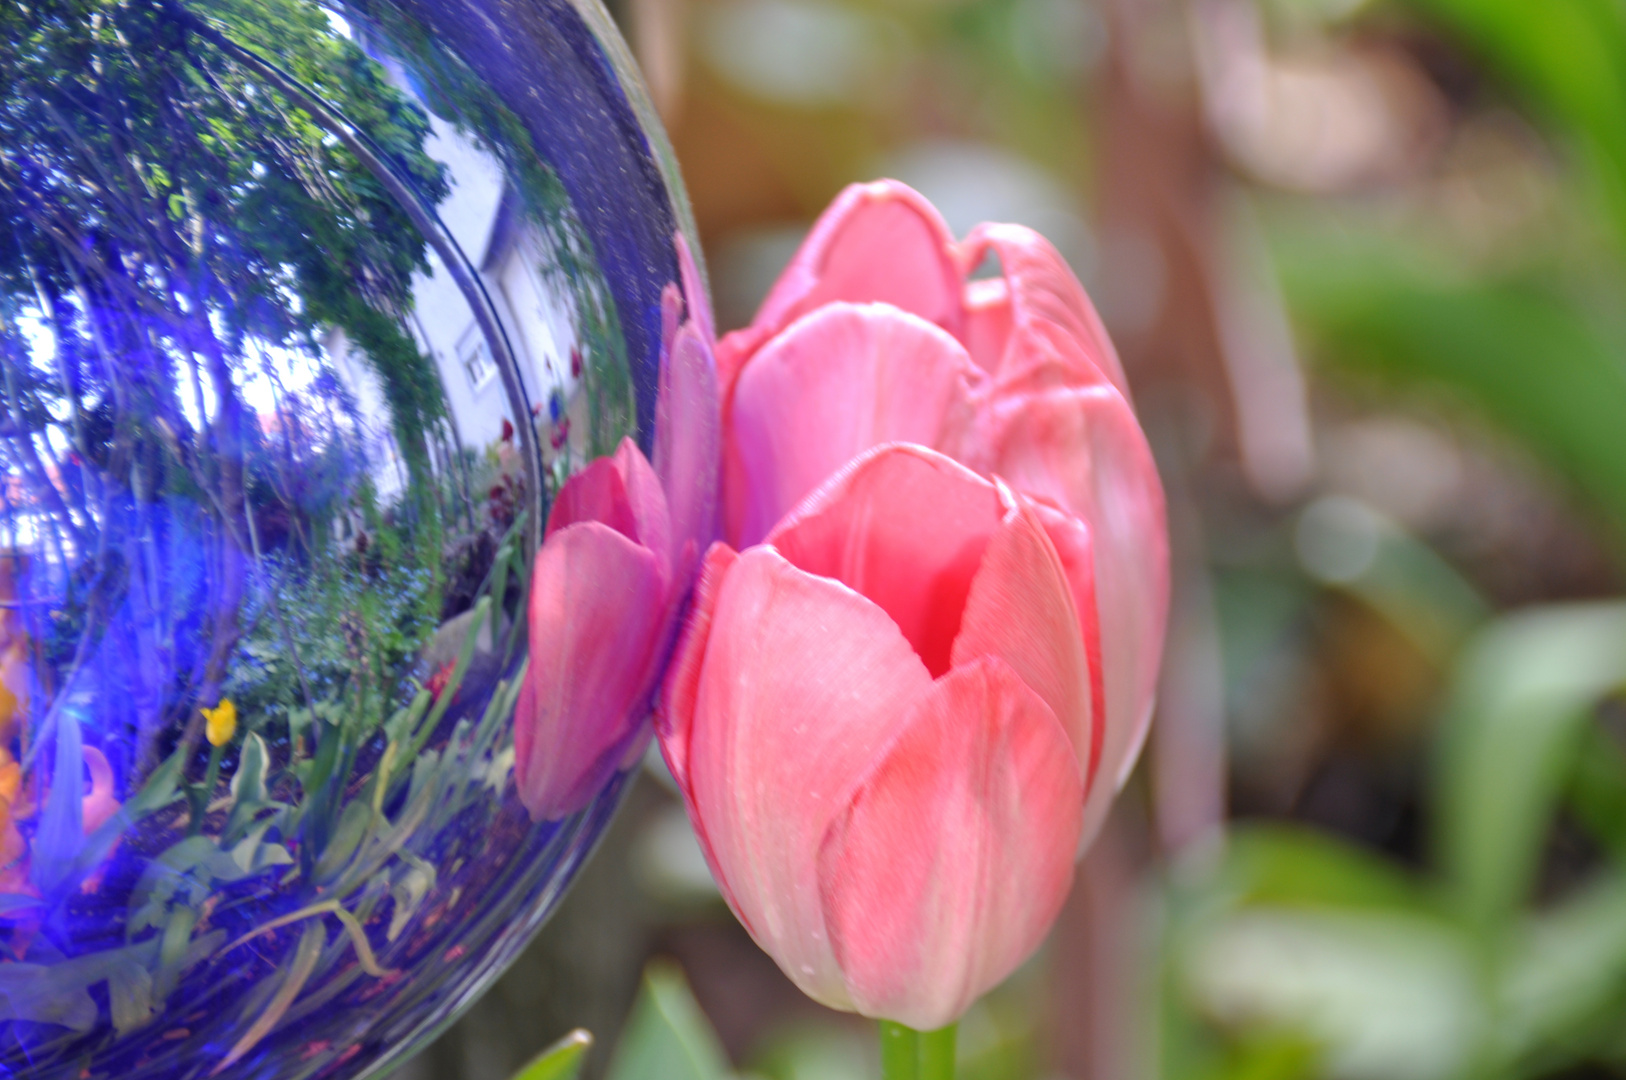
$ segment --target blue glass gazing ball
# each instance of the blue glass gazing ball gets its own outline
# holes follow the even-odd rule
[[[709,316],[686,203],[668,149],[622,44],[595,0],[25,0],[0,6],[0,843],[0,1077],[351,1077],[400,1059],[475,997],[539,928],[602,829],[649,739],[648,712],[714,511],[716,402]]]

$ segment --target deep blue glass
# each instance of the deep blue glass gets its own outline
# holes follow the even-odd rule
[[[472,1001],[540,927],[607,822],[648,739],[648,707],[713,513],[715,406],[706,310],[686,204],[666,144],[621,44],[596,0],[33,0],[0,6],[0,861],[0,1077],[349,1077],[400,1059]]]

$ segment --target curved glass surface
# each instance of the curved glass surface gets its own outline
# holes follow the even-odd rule
[[[33,0],[0,6],[0,895],[0,1077],[351,1077],[400,1058],[470,1002],[537,929],[598,837],[648,739],[647,710],[713,517],[717,426],[710,321],[680,185],[624,49],[595,0]]]

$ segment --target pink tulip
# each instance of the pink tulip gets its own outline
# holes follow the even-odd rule
[[[594,461],[562,485],[551,510],[543,542],[534,560],[528,604],[529,664],[514,711],[515,775],[519,796],[534,820],[556,819],[583,808],[614,772],[635,762],[647,745],[649,704],[701,551],[712,538],[715,518],[718,411],[710,311],[691,256],[680,234],[676,239],[682,284],[667,291],[657,398],[654,467],[630,439],[624,439],[613,456]]]
[[[1079,612],[1064,559],[1090,561],[1087,532],[1070,519],[923,447],[889,443],[858,456],[743,554],[718,543],[706,555],[695,603],[669,672],[657,722],[664,751],[721,891],[748,931],[805,993],[828,1005],[931,1030],[952,1021],[1035,950],[1066,897],[1081,829],[1085,787],[1100,745],[1100,693],[1092,665],[1093,611]]]
[[[1091,786],[1085,833],[1093,837],[1136,758],[1150,718],[1168,598],[1168,554],[1162,490],[1148,446],[1133,412],[1119,360],[1085,292],[1050,243],[1019,225],[982,225],[957,244],[934,209],[918,193],[892,180],[849,187],[820,219],[748,328],[726,336],[717,347],[723,422],[721,520],[723,537],[739,548],[760,541],[778,520],[853,456],[887,441],[909,441],[940,450],[985,476],[996,476],[1081,523],[1094,547],[1088,574],[1074,585],[1075,599],[1100,584],[1092,602],[1099,610],[1106,719],[1102,760],[1113,783]],[[1000,276],[975,280],[968,277],[991,253],[998,259]]]

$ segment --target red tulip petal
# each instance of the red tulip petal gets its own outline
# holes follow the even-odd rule
[[[950,427],[963,428],[970,420],[972,387],[981,377],[956,339],[924,320],[887,305],[837,303],[806,316],[767,344],[741,371],[729,409],[724,468],[725,536],[739,548],[758,542],[780,518],[848,461],[880,443],[898,441],[935,446]]]
[[[690,541],[694,554],[703,551],[712,540],[716,525],[716,507],[721,429],[716,378],[711,351],[700,331],[691,323],[686,323],[678,332],[665,359],[656,403],[656,438],[654,471],[665,491],[672,538],[680,551]],[[675,577],[686,582],[690,567],[678,565]]]
[[[953,1021],[978,997],[1008,976],[1040,943],[1060,909],[1071,883],[1083,801],[1080,777],[1067,735],[1045,702],[1001,661],[985,656],[937,681],[905,718],[892,745],[827,833],[819,853],[819,877],[830,943],[857,1011],[930,1031]]]
[[[954,258],[953,237],[935,208],[914,190],[896,181],[885,180],[848,186],[825,211],[764,302],[751,327],[760,333],[775,334],[800,316],[832,301],[887,302],[958,334],[962,326],[960,270]]]
[[[931,687],[930,677],[885,612],[837,582],[803,573],[765,545],[742,553],[718,586],[694,704],[685,765],[692,819],[704,823],[713,871],[745,927],[805,993],[833,1007],[851,1008],[825,932],[817,875],[817,851],[830,822],[849,803],[854,788],[892,736],[911,702]]]
[[[529,607],[529,666],[515,718],[515,772],[520,798],[535,820],[559,818],[582,807],[615,769],[627,739],[643,722],[662,635],[668,620],[667,577],[661,557],[600,522],[578,522],[550,535],[536,556]]]
[[[1164,635],[1169,585],[1168,549],[1163,491],[1150,450],[1129,405],[1105,383],[1085,388],[1058,387],[1035,393],[1001,395],[985,406],[969,464],[1005,478],[1017,490],[1047,499],[1088,523],[1094,550],[1094,577],[1102,644],[1106,726],[1103,764],[1112,787],[1121,786],[1132,767],[1149,722]]]
[[[984,224],[974,229],[956,251],[963,267],[977,266],[990,249],[998,255],[1009,291],[1011,327],[1010,336],[998,368],[1002,375],[1018,376],[1029,366],[1054,360],[1070,369],[1071,381],[1087,383],[1104,376],[1127,400],[1130,392],[1116,351],[1083,287],[1054,247],[1041,234],[1020,225]],[[975,355],[983,363],[987,346],[980,346]],[[973,307],[979,295],[973,282]]]
[[[1102,728],[1092,700],[1092,674],[1072,590],[1057,553],[1033,508],[1012,497],[1010,511],[991,537],[970,590],[952,652],[952,664],[957,670],[985,656],[997,657],[1046,702],[1068,736],[1086,786],[1094,774],[1101,756]]]
[[[934,677],[946,673],[968,594],[989,539],[1003,515],[995,486],[948,458],[919,446],[888,444],[864,454],[832,478],[774,529],[767,539],[793,564],[813,574],[834,578],[876,603],[891,617]]]

